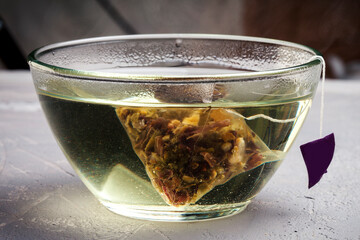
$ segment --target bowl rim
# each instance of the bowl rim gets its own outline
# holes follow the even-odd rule
[[[218,40],[228,40],[249,41],[261,43],[266,43],[290,47],[297,48],[310,53],[314,56],[322,57],[319,51],[304,45],[287,41],[268,38],[235,35],[215,34],[199,34],[177,33],[171,33],[167,34],[145,34],[123,35],[109,36],[88,38],[68,41],[51,44],[35,49],[28,55],[27,60],[31,68],[35,68],[59,76],[65,76],[71,78],[96,80],[97,81],[105,81],[135,83],[165,83],[169,84],[173,83],[178,84],[194,82],[195,83],[224,82],[244,80],[250,80],[255,78],[268,77],[279,75],[285,75],[304,70],[322,63],[320,59],[313,59],[301,64],[283,68],[274,69],[263,71],[249,72],[209,74],[189,75],[184,76],[174,75],[166,75],[162,74],[157,75],[129,74],[99,71],[80,70],[48,64],[39,60],[37,55],[49,50],[81,45],[104,42],[123,41],[134,40],[181,39]]]

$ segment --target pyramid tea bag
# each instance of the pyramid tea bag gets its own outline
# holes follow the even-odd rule
[[[252,169],[268,161],[279,159],[278,155],[267,147],[262,141],[247,125],[244,119],[233,110],[204,108],[140,108],[118,107],[116,112],[130,139],[134,150],[144,165],[153,186],[167,203],[174,206],[188,205],[195,202],[216,186],[226,182],[238,174]]]

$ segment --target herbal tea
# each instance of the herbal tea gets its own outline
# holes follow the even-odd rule
[[[60,147],[83,182],[99,201],[111,211],[125,216],[156,221],[197,221],[229,216],[242,212],[272,176],[289,150],[308,112],[320,78],[321,70],[321,58],[317,51],[302,45],[283,41],[241,36],[194,34],[155,34],[106,37],[77,40],[49,45],[33,51],[28,59],[36,90],[46,116]]]
[[[73,167],[90,190],[99,198],[102,203],[116,212],[129,208],[147,210],[195,211],[217,208],[224,209],[244,205],[261,189],[279,165],[303,122],[311,103],[310,97],[280,103],[257,102],[256,106],[223,107],[196,107],[171,105],[160,107],[111,105],[97,98],[97,103],[85,99],[76,101],[65,97],[58,98],[42,92],[39,97],[53,131],[60,145]]]

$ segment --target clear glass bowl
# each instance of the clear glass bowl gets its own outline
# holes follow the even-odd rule
[[[140,35],[107,37],[79,40],[49,45],[36,50],[29,55],[28,59],[37,93],[46,116],[59,145],[79,177],[100,202],[113,212],[126,216],[143,219],[166,221],[197,221],[228,216],[241,212],[264,186],[279,166],[297,135],[310,107],[321,73],[321,62],[313,57],[320,55],[315,50],[301,45],[277,40],[236,36],[192,34],[166,34],[162,35]]]

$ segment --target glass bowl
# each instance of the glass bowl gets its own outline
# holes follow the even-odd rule
[[[54,44],[37,49],[29,55],[28,60],[39,99],[58,144],[82,181],[100,202],[113,212],[134,218],[164,221],[195,221],[229,216],[243,211],[250,202],[269,180],[281,163],[299,131],[309,110],[321,73],[321,61],[315,58],[319,53],[308,47],[293,43],[269,39],[237,36],[193,34],[163,34],[102,37]]]

